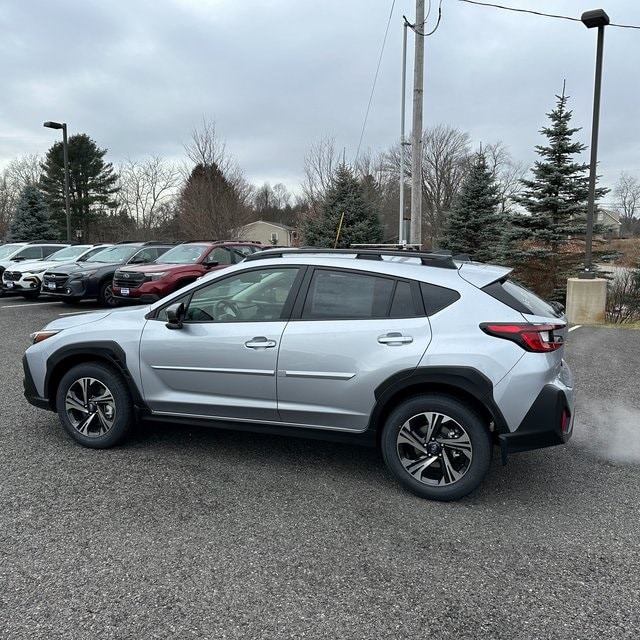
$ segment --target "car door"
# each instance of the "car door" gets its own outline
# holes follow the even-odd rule
[[[142,335],[140,349],[140,366],[144,396],[152,411],[181,415],[256,421],[278,421],[276,394],[276,366],[280,342],[301,276],[299,268],[293,267],[254,268],[216,279],[176,299],[186,305],[186,315],[181,329],[167,328],[166,306],[161,310],[157,318],[147,322]]]
[[[309,277],[308,294],[296,306],[293,316],[282,337],[278,365],[278,410],[283,422],[296,425],[359,431],[366,428],[375,400],[374,392],[378,386],[392,375],[416,368],[431,339],[430,326],[419,298],[419,286],[413,282],[348,270],[316,268]]]

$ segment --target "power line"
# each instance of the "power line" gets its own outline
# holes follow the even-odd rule
[[[395,4],[395,0],[393,0],[392,3],[387,25],[384,36],[379,58],[376,70],[370,95],[366,111],[361,133],[354,162],[354,169],[357,162],[365,131],[367,121],[370,110],[378,76],[390,26]]]
[[[424,37],[428,37],[434,34],[437,30],[440,24],[442,16],[442,0],[440,0],[438,8],[438,16],[436,24],[434,28],[428,33],[421,32],[418,28],[419,26],[423,28],[426,23],[431,9],[431,0],[429,3],[429,10],[426,18],[420,25],[408,23],[407,19],[403,16],[404,20],[408,27],[412,29],[417,35]]]
[[[527,9],[523,9],[485,2],[481,2],[478,0],[458,0],[458,1],[481,6],[516,12],[557,19],[561,19],[578,22],[582,22],[580,18],[556,14],[551,14]],[[640,29],[640,25],[632,25],[615,23],[611,23],[606,26],[613,27],[633,29]]]

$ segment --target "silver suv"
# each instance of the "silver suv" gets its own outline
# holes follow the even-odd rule
[[[509,268],[454,260],[451,256],[396,250],[273,249],[251,255],[241,263],[202,278],[151,306],[93,313],[56,320],[36,334],[24,357],[25,395],[33,405],[57,412],[64,428],[78,443],[95,448],[111,447],[124,439],[137,418],[345,440],[379,447],[390,471],[407,489],[423,497],[439,500],[456,500],[477,488],[488,471],[493,445],[499,445],[504,462],[509,453],[565,443],[572,433],[574,406],[573,375],[562,357],[568,324],[560,306],[548,304],[509,278]]]

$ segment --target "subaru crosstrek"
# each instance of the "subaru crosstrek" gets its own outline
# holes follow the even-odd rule
[[[25,395],[33,405],[56,412],[66,432],[80,444],[98,449],[122,442],[138,416],[147,419],[345,440],[378,446],[390,471],[407,489],[423,497],[439,500],[456,500],[477,488],[487,473],[494,444],[500,447],[504,461],[509,453],[565,443],[571,436],[574,417],[574,391],[571,371],[563,359],[568,323],[559,306],[549,304],[509,278],[509,268],[454,260],[451,256],[396,250],[273,250],[248,255],[244,262],[210,274],[153,305],[57,319],[36,333],[24,357]]]
[[[241,261],[248,255],[261,249],[262,245],[253,242],[241,241],[218,241],[214,242],[187,242],[174,247],[165,253],[153,263],[137,266],[126,266],[116,269],[113,280],[113,294],[119,301],[141,303],[151,303],[194,281],[210,271],[223,268]]]

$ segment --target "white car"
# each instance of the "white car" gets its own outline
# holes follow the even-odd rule
[[[4,270],[2,277],[2,294],[11,293],[19,294],[28,299],[36,299],[40,293],[43,273],[49,268],[67,263],[87,261],[93,255],[109,246],[109,244],[84,244],[80,245],[67,245],[54,253],[50,254],[47,258],[33,261],[14,263]]]

